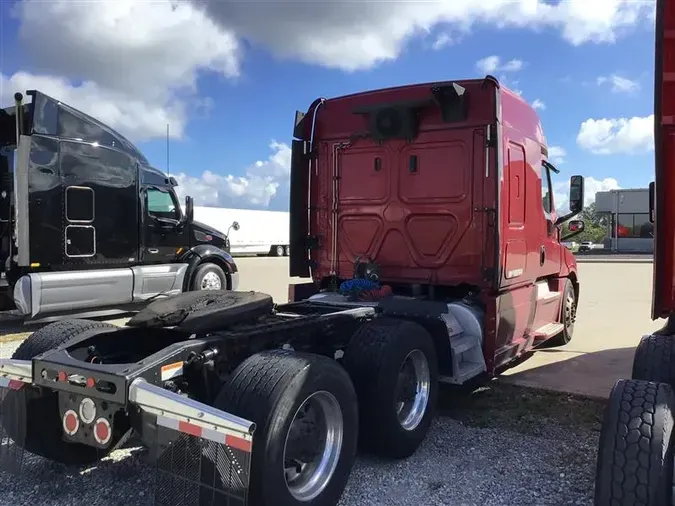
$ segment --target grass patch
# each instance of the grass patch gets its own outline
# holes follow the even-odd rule
[[[501,428],[529,434],[541,434],[543,421],[554,421],[572,431],[586,432],[590,430],[599,430],[603,415],[603,411],[606,403],[601,400],[575,395],[536,389],[500,383],[496,380],[474,388],[460,389],[442,386],[439,398],[439,415],[450,417],[470,426],[489,428]]]

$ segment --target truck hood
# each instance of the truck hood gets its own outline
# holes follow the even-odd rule
[[[193,221],[192,224],[194,238],[198,244],[210,244],[222,249],[229,251],[229,241],[226,234],[208,225],[197,221]]]
[[[675,3],[668,0],[657,0],[655,32],[654,126],[655,148],[655,243],[653,281],[652,319],[656,319],[668,316],[675,308],[675,115],[675,39]]]

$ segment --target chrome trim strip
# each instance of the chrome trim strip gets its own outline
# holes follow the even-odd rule
[[[226,433],[233,432],[247,441],[252,441],[252,436],[256,427],[255,423],[236,416],[191,399],[150,384],[142,378],[138,378],[131,383],[129,389],[128,400],[147,412],[158,416],[174,418],[208,429]]]
[[[25,383],[32,383],[32,361],[9,359],[0,359],[0,377],[4,377]]]
[[[17,251],[17,264],[24,267],[29,266],[30,262],[29,219],[29,189],[28,180],[30,160],[31,144],[31,136],[22,135],[16,153],[16,170],[14,176],[15,227]]]

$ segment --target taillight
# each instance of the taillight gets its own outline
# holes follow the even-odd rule
[[[97,442],[101,445],[106,445],[110,441],[112,434],[111,427],[107,419],[103,418],[99,418],[95,423],[94,432],[94,436]]]
[[[64,431],[67,435],[73,436],[78,431],[80,423],[78,416],[76,412],[72,410],[65,411],[62,422]]]

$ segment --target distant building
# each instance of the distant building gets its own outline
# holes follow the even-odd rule
[[[653,253],[654,247],[654,242],[653,238],[654,230],[653,224],[649,221],[649,194],[647,188],[641,189],[622,189],[596,193],[595,200],[597,212],[608,216],[607,225],[607,237],[604,243],[604,248],[616,252],[628,252]]]

